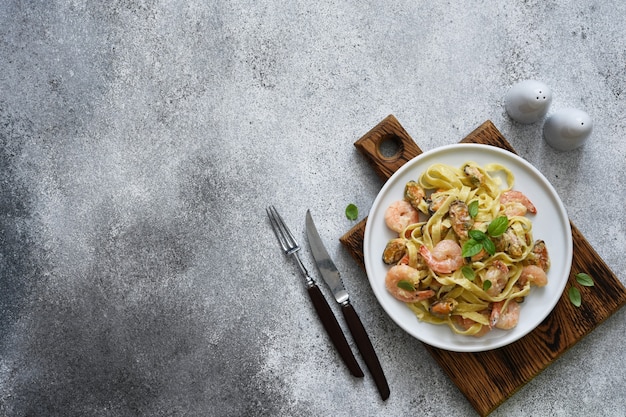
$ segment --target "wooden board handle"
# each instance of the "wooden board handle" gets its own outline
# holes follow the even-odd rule
[[[399,168],[411,159],[423,152],[412,139],[398,121],[393,115],[389,115],[382,121],[354,143],[355,147],[363,154],[370,163],[377,174],[385,181]],[[395,148],[395,153],[388,155],[380,148],[388,144],[390,148]]]

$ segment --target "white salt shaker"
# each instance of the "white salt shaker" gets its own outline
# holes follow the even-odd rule
[[[550,88],[542,82],[535,80],[525,80],[514,85],[510,88],[505,97],[505,108],[509,116],[516,121],[525,124],[533,123],[542,119],[547,113],[552,100],[552,93]]]
[[[581,110],[573,108],[565,108],[554,113],[547,118],[543,128],[544,138],[549,145],[558,150],[565,151],[574,149],[584,144],[591,134],[593,127],[593,123],[591,117],[585,112]]]

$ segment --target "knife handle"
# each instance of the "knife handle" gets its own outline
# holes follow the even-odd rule
[[[317,284],[313,283],[308,286],[308,292],[318,315],[332,342],[346,364],[353,376],[363,378],[364,374],[354,356],[352,351],[338,322]]]
[[[372,375],[383,400],[389,399],[390,391],[387,381],[371,341],[358,315],[352,305],[348,301],[342,305],[342,311],[352,335],[359,350],[369,370]]]

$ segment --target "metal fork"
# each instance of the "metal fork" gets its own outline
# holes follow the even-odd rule
[[[268,206],[267,212],[273,229],[285,254],[293,256],[301,272],[307,281],[307,288],[311,285],[315,285],[314,281],[308,273],[308,272],[297,253],[301,250],[301,248],[291,232],[274,206]]]
[[[307,290],[318,315],[333,344],[339,353],[352,374],[357,377],[363,377],[364,375],[354,356],[352,351],[339,324],[330,307],[316,283],[308,273],[298,254],[301,248],[291,232],[274,206],[269,206],[266,210],[272,227],[277,238],[283,250],[286,255],[292,255],[306,281]]]

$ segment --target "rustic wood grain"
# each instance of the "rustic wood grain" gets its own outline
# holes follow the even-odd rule
[[[389,115],[382,121],[353,144],[365,156],[372,166],[374,170],[383,180],[387,180],[394,172],[412,158],[422,153],[421,149],[415,143],[393,115]],[[380,146],[387,141],[391,141],[400,149],[392,156],[384,156],[380,150]]]
[[[576,227],[571,223],[572,229],[574,257],[571,272],[563,295],[550,315],[532,332],[513,344],[487,352],[465,353],[447,351],[424,344],[426,348],[481,416],[487,415],[561,355],[626,303],[626,290],[619,280]],[[500,147],[515,152],[491,121],[486,121],[460,142],[467,143],[482,143]],[[367,219],[364,219],[339,239],[363,269],[363,239]],[[376,130],[389,131],[388,124],[390,119],[395,130],[399,125],[398,120],[389,116],[365,136],[377,137],[382,134]],[[580,307],[573,306],[569,300],[567,292],[573,285],[581,291],[583,302]],[[582,271],[592,276],[596,284],[592,287],[583,287],[576,282],[575,275]],[[405,155],[387,169],[375,168],[385,180],[402,165],[398,161],[408,162]],[[377,156],[370,153],[372,148],[368,146],[359,148],[366,158],[370,159],[373,167],[386,163]],[[413,141],[407,134],[401,136],[402,142]],[[364,137],[358,141],[372,142]],[[415,150],[415,148],[405,145],[405,149]]]
[[[340,241],[348,250],[352,257],[363,270],[365,270],[363,244],[366,223],[368,218],[366,217],[346,233],[340,237]]]

